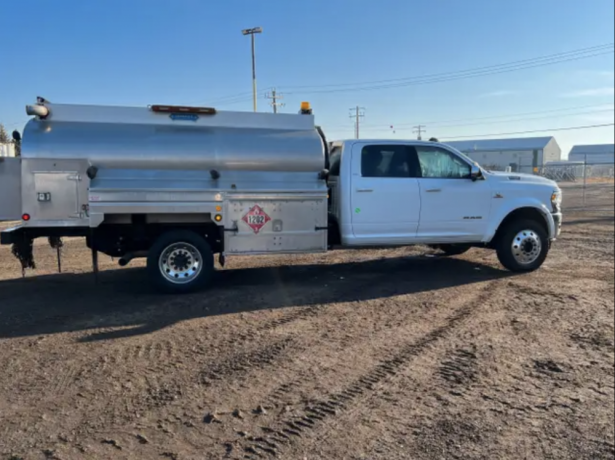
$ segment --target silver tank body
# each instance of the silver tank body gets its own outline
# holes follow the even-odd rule
[[[28,122],[24,130],[21,158],[35,160],[83,160],[102,169],[195,170],[291,172],[306,173],[320,172],[325,166],[324,148],[312,115],[224,112],[211,116],[201,116],[197,121],[173,120],[164,114],[156,114],[145,108],[55,105],[50,104],[50,116],[46,119],[34,118]]]

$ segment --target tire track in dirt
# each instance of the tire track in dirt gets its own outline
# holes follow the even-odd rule
[[[312,320],[322,317],[318,327],[313,325],[321,336],[338,332],[339,326],[331,317],[345,317],[356,310],[356,304],[353,300],[341,304],[319,305],[294,309],[282,317],[262,323],[256,331],[246,333],[246,336],[254,337],[254,344],[262,343],[269,344],[256,350],[244,347],[223,357],[217,349],[214,354],[215,360],[209,364],[210,368],[204,370],[195,378],[207,388],[213,385],[219,387],[232,379],[245,378],[249,373],[269,372],[272,367],[277,366],[292,355],[299,354],[303,352],[313,338],[306,342],[305,327],[296,328],[290,331],[286,338],[271,344],[271,338],[277,335],[262,334],[262,331],[275,331],[280,328],[294,324],[302,320]],[[187,380],[179,378],[177,374],[171,379],[151,379],[139,386],[140,394],[133,394],[131,407],[142,414],[161,408],[186,397],[191,394]],[[416,318],[416,314],[429,315],[428,306],[434,304],[427,301],[413,301],[413,308],[409,308],[401,303],[394,307],[396,314],[396,327],[392,329],[383,329],[392,318],[388,315],[376,315],[381,306],[379,300],[368,308],[372,312],[361,319],[370,322],[363,327],[357,327],[353,339],[356,342],[362,342],[361,337],[374,337],[374,333],[384,336],[387,332],[396,335],[395,330],[403,331],[409,318]],[[276,406],[283,403],[284,407],[298,403],[301,398],[296,397],[298,391],[302,393],[313,386],[314,380],[310,377],[301,379],[295,374],[289,379],[280,381],[280,387],[272,391],[272,398],[263,402],[263,406]],[[384,272],[377,281],[391,285],[390,274]],[[454,290],[444,293],[445,303],[455,298]],[[183,381],[187,386],[187,393],[175,384]],[[323,370],[335,374],[339,369],[330,367]],[[429,293],[420,293],[420,298],[433,298]],[[361,290],[351,289],[355,295],[360,295]],[[381,328],[373,327],[380,322]],[[124,413],[124,421],[129,421],[127,417]],[[377,321],[373,322],[375,313]],[[348,340],[346,345],[352,344]]]
[[[465,386],[475,380],[477,371],[476,368],[478,358],[475,351],[464,349],[456,349],[446,357],[442,363],[438,372],[440,377],[451,386],[456,388],[460,386]]]
[[[242,377],[254,371],[259,371],[275,366],[291,354],[300,353],[304,350],[304,345],[297,338],[300,334],[300,329],[285,338],[272,342],[270,333],[302,321],[314,319],[328,312],[328,305],[317,304],[312,306],[294,308],[280,317],[262,322],[241,335],[226,336],[215,346],[220,349],[213,355],[215,360],[205,365],[207,367],[195,376],[196,382],[207,388],[213,385],[217,386],[231,379]],[[175,375],[172,379],[164,378],[164,370],[160,368],[152,369],[148,364],[155,357],[172,356],[175,360],[192,355],[201,356],[212,356],[211,349],[212,345],[202,341],[196,346],[182,348],[180,339],[166,339],[161,346],[153,342],[114,349],[117,353],[110,357],[107,353],[97,361],[95,373],[121,372],[128,364],[137,374],[135,385],[127,390],[129,394],[124,396],[130,403],[132,415],[125,413],[119,408],[108,414],[103,407],[103,412],[113,419],[128,421],[134,418],[134,413],[138,409],[147,412],[165,407],[187,396]],[[360,294],[360,290],[348,285],[340,295],[344,296],[351,292]],[[80,372],[81,378],[95,378],[90,368]],[[376,279],[385,279],[389,276],[384,273]]]
[[[253,460],[278,456],[284,448],[293,445],[295,441],[302,441],[310,432],[319,428],[344,412],[354,412],[351,407],[365,402],[360,399],[367,399],[379,390],[377,386],[398,376],[410,362],[423,353],[431,346],[446,336],[473,313],[476,307],[487,294],[483,293],[474,301],[459,309],[446,320],[444,324],[419,339],[406,344],[401,350],[389,359],[383,360],[369,372],[356,380],[340,392],[327,395],[319,401],[312,404],[298,415],[283,419],[271,426],[263,427],[264,436],[248,437],[249,444],[244,445],[245,459]]]
[[[264,321],[260,324],[253,325],[249,331],[233,335],[232,339],[227,336],[216,342],[200,340],[196,347],[188,348],[183,348],[179,346],[176,339],[165,340],[163,350],[157,341],[152,341],[145,345],[141,344],[116,348],[113,352],[114,354],[104,361],[115,366],[136,361],[156,361],[166,358],[173,358],[182,350],[184,354],[194,353],[199,354],[208,354],[212,348],[227,350],[236,348],[238,344],[246,345],[259,339],[261,334],[265,332],[271,332],[304,320],[315,318],[326,312],[328,305],[316,304],[311,306],[299,307],[287,307],[291,310],[283,313],[280,317]],[[369,289],[370,285],[358,289],[354,286],[350,286],[344,289],[339,290],[338,296],[345,297],[351,293],[358,295],[365,289]],[[384,273],[375,279],[376,284],[382,279],[386,279],[388,275]],[[287,302],[292,306],[292,301]],[[105,371],[106,367],[100,370]]]
[[[110,364],[114,366],[135,361],[145,362],[146,361],[157,361],[173,359],[177,354],[180,348],[176,340],[171,340],[167,339],[162,341],[154,340],[149,341],[143,344],[119,348],[111,357],[105,360],[105,364]],[[102,370],[105,371],[107,367],[105,365]]]
[[[224,337],[221,341],[199,340],[199,345],[190,347],[181,347],[181,338],[171,338],[163,341],[153,340],[148,342],[125,346],[118,345],[103,352],[98,359],[93,359],[79,369],[70,369],[66,372],[53,375],[51,381],[45,382],[47,387],[55,388],[54,398],[62,397],[67,391],[76,378],[82,379],[91,379],[98,375],[120,372],[122,367],[140,368],[143,373],[151,375],[157,372],[147,368],[151,362],[168,361],[193,354],[210,356],[212,347],[222,351],[243,349],[262,340],[262,333],[275,331],[305,320],[311,320],[328,313],[328,305],[316,304],[311,306],[301,307],[294,307],[277,318],[265,321],[252,327],[246,332],[230,337]],[[252,368],[271,363],[280,350],[276,350],[277,345],[272,345],[273,355],[265,347],[260,351],[246,353],[242,350],[233,352],[225,358],[216,352],[216,358],[223,358],[219,366],[213,366],[214,373],[225,378],[232,377],[235,372],[243,376]],[[375,275],[370,272],[371,284],[361,284],[359,288],[351,282],[348,286],[334,288],[339,297],[345,298],[352,294],[358,298],[366,291],[390,278],[390,274],[385,270],[380,274]],[[63,323],[70,320],[69,316],[52,315],[44,319]],[[165,305],[165,309],[181,308],[183,304],[173,300],[170,304]],[[145,384],[144,391],[156,393],[159,386],[151,387]],[[380,259],[395,251],[389,250],[378,253]],[[285,352],[291,345],[290,341],[283,346]],[[281,286],[280,291],[284,291],[281,279],[276,284]],[[252,366],[242,366],[247,362],[254,362]],[[290,297],[287,302],[291,306],[294,303]],[[260,303],[266,305],[268,299],[263,299]],[[198,379],[203,380],[202,373]],[[234,361],[237,365],[231,365]]]
[[[293,331],[290,336],[266,346],[259,350],[246,352],[242,351],[235,352],[219,363],[213,363],[211,368],[201,373],[199,377],[200,384],[208,385],[220,380],[238,375],[244,375],[254,368],[271,365],[279,358],[291,352],[296,353],[302,351],[303,347],[298,339],[301,331]],[[266,321],[241,336],[241,340],[246,344],[253,344],[262,338],[262,333],[272,332],[305,320],[313,320],[325,314],[330,315],[330,305],[316,304],[311,306],[301,307],[295,307],[289,312],[278,318]],[[352,294],[359,297],[373,287],[364,283],[360,289],[353,285],[337,290],[339,298],[344,298]],[[374,278],[374,285],[391,277],[388,273],[384,272]],[[236,339],[224,339],[229,344],[236,344]],[[233,348],[229,345],[221,345],[220,349]],[[338,316],[345,313],[337,312]],[[328,317],[330,325],[332,319]]]
[[[287,355],[298,343],[293,340],[281,341],[253,352],[238,351],[220,356],[218,349],[215,355],[218,364],[214,363],[213,375],[221,376],[223,380],[238,375],[245,375],[253,369],[274,365],[283,355]],[[297,307],[277,318],[267,321],[245,333],[240,340],[226,338],[219,343],[223,351],[227,343],[230,350],[237,349],[237,344],[246,345],[251,342],[267,342],[272,338],[261,333],[275,331],[305,320],[313,320],[325,313],[330,314],[329,305],[315,305],[307,307]],[[159,372],[144,367],[151,359],[164,359],[165,355],[172,356],[180,347],[173,345],[179,341],[172,338],[161,345],[152,342],[131,347],[118,347],[119,354],[109,359],[108,354],[103,355],[101,370],[109,371],[109,366],[125,368],[127,363],[148,374]],[[145,409],[147,413],[152,408],[159,408],[168,404],[182,396],[180,388],[170,387],[163,381],[145,378],[145,385],[137,384],[137,388],[131,389],[133,393],[137,390],[146,394],[145,401],[137,395],[130,407],[130,412],[136,408]],[[370,289],[374,286],[365,283],[358,289],[353,285],[335,289],[339,296],[346,297],[351,293],[360,299],[363,289]],[[124,422],[129,421],[128,411],[119,408],[109,415],[112,419]],[[375,278],[372,273],[371,280],[373,284],[390,284],[390,273],[385,272]],[[65,378],[58,385],[62,388],[68,388]],[[293,336],[299,335],[301,331],[292,331]],[[88,378],[95,377],[90,373],[85,373]],[[336,315],[343,315],[347,312],[337,312]],[[207,369],[204,373],[207,381]],[[295,348],[300,352],[303,348]],[[75,371],[69,371],[72,376]]]
[[[260,368],[273,365],[275,363],[288,353],[289,349],[298,347],[298,343],[294,338],[288,337],[253,351],[239,353],[222,362],[215,362],[207,369],[199,374],[199,378],[201,385],[210,386],[215,382],[229,376],[235,376],[247,374],[252,368]]]

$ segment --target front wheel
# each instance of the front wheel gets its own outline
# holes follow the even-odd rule
[[[204,287],[210,282],[214,272],[214,256],[210,246],[203,237],[191,231],[183,230],[169,232],[161,235],[148,252],[147,267],[150,278],[156,287],[163,292],[170,293],[184,293],[191,292]]]
[[[537,221],[529,221],[512,222],[505,230],[497,246],[497,252],[499,260],[504,267],[513,272],[529,272],[537,270],[543,265],[547,258],[550,248],[550,243],[549,238],[545,230]]]

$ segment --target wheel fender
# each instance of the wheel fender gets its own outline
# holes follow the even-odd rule
[[[516,200],[501,208],[493,215],[484,239],[483,242],[488,243],[492,241],[500,227],[507,217],[516,211],[523,209],[531,208],[537,210],[544,218],[548,228],[549,238],[555,238],[557,231],[555,220],[549,208],[540,201],[536,199],[525,199],[523,200]]]

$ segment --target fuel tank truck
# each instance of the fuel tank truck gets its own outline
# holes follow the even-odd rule
[[[0,233],[0,244],[11,245],[24,270],[34,268],[33,240],[45,237],[57,252],[60,271],[63,237],[83,237],[91,250],[93,269],[97,273],[99,252],[118,259],[122,267],[137,258],[146,258],[149,276],[155,286],[166,292],[181,293],[205,287],[213,279],[215,254],[223,266],[227,256],[319,253],[338,248],[367,248],[424,245],[450,256],[460,256],[474,247],[495,250],[502,265],[513,272],[531,272],[541,267],[562,229],[562,191],[554,181],[536,175],[490,172],[452,146],[434,140],[357,139],[328,142],[306,102],[296,114],[219,111],[214,108],[156,105],[145,107],[119,107],[55,104],[40,98],[26,109],[31,118],[17,142],[22,155],[17,158],[0,158],[0,221],[22,221]]]
[[[145,108],[54,104],[38,97],[37,103],[25,109],[32,117],[24,128],[20,158],[4,159],[0,165],[0,221],[21,221],[20,225],[2,233],[2,243],[12,245],[24,268],[33,268],[32,240],[45,236],[55,248],[61,244],[61,237],[83,237],[92,251],[95,271],[99,252],[118,259],[122,266],[139,257],[149,257],[148,269],[159,287],[181,292],[206,283],[213,268],[213,254],[219,254],[222,264],[226,255],[318,252],[327,251],[328,189],[323,173],[327,165],[328,145],[321,130],[315,126],[314,117],[308,104],[303,104],[299,114],[279,114],[221,111],[212,108],[153,105]]]

